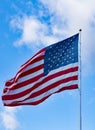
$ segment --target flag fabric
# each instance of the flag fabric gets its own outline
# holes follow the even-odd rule
[[[3,103],[6,106],[10,106],[29,105],[36,105],[42,102],[48,98],[50,96],[55,93],[62,92],[60,91],[66,90],[77,89],[78,87],[78,62],[78,40],[79,34],[74,35],[64,40],[57,43],[51,45],[47,47],[42,49],[37,53],[30,59],[24,64],[21,66],[15,77],[9,80],[5,83],[5,88],[4,88],[2,97]]]

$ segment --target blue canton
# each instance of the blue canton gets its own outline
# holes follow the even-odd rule
[[[60,42],[54,44],[47,47],[46,46],[46,50],[44,58],[44,75],[46,75],[52,70],[56,69],[60,67],[65,66],[72,63],[78,62],[78,38],[79,34],[77,34],[67,39]]]

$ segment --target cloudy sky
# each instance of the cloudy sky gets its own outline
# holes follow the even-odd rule
[[[82,95],[82,120],[83,130],[95,130],[95,108],[94,110],[95,104],[95,79],[94,81],[95,73],[95,60],[94,58],[95,52],[95,1],[93,0],[14,0],[0,0],[0,62],[0,95],[2,95],[3,88],[6,81],[14,76],[22,64],[36,53],[37,51],[46,46],[64,39],[77,33],[78,33],[80,28],[82,29],[81,40],[81,47],[82,53],[81,57],[82,65],[81,72],[82,70],[81,76],[82,75],[81,81]],[[39,105],[35,106],[23,106],[11,108],[9,107],[4,107],[0,97],[0,130],[79,130],[79,90],[73,90],[71,91],[65,91],[54,95],[50,97],[44,102]]]

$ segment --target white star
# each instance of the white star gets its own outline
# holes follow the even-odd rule
[[[71,54],[74,55],[74,53]]]
[[[72,51],[74,48],[75,47],[72,47]]]

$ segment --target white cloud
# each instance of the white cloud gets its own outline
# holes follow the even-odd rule
[[[19,29],[22,33],[21,37],[15,42],[15,45],[21,45],[25,44],[29,46],[33,44],[35,45],[39,45],[39,43],[43,43],[46,44],[51,43],[56,41],[56,37],[52,37],[54,36],[48,34],[48,26],[45,24],[44,24],[39,20],[35,17],[33,16],[25,16],[22,18],[21,19],[18,15],[18,17],[16,17],[13,19],[12,19],[11,23],[11,27],[16,28],[14,29]]]
[[[15,108],[11,108],[5,107],[4,111],[0,114],[2,119],[2,125],[4,126],[6,130],[16,130],[18,128],[19,124],[17,120],[15,115],[16,111],[16,109]]]
[[[93,10],[94,11],[95,10],[93,4],[89,4],[92,2],[86,1],[70,0],[51,0],[45,1],[47,0],[41,0],[42,3],[46,6],[47,6],[51,14],[53,14],[52,23],[52,25],[60,26],[62,31],[62,28],[66,30],[68,35],[69,34],[76,33],[81,27],[84,31],[88,31],[85,29],[89,28],[89,21],[90,23],[92,18],[94,14]],[[63,27],[66,26],[66,28]],[[95,6],[95,1],[94,4]],[[90,5],[92,6],[89,6]],[[52,27],[53,29],[53,26]]]

